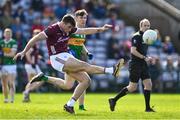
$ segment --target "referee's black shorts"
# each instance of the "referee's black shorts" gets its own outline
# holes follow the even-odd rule
[[[139,80],[139,79],[143,80],[151,78],[150,77],[150,76],[147,63],[145,61],[141,62],[137,62],[131,61],[129,63],[129,78],[131,82],[137,83]]]

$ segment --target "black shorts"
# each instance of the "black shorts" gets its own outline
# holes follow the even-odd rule
[[[139,80],[139,79],[143,80],[147,79],[150,79],[150,76],[147,63],[145,61],[143,62],[136,62],[130,61],[129,64],[129,78],[131,82],[137,83]]]

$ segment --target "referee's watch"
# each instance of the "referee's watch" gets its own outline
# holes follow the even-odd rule
[[[145,60],[147,56],[143,56],[144,61]]]

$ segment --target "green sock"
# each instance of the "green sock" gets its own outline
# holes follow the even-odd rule
[[[47,82],[48,80],[48,76],[43,75],[45,76],[42,77],[42,81],[43,81]]]
[[[79,109],[82,110],[84,110],[84,105],[82,104],[83,105],[79,105]]]

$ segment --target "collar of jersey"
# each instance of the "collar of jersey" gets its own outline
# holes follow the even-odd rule
[[[9,41],[6,41],[4,38],[4,41],[6,44],[13,40],[11,37]]]

